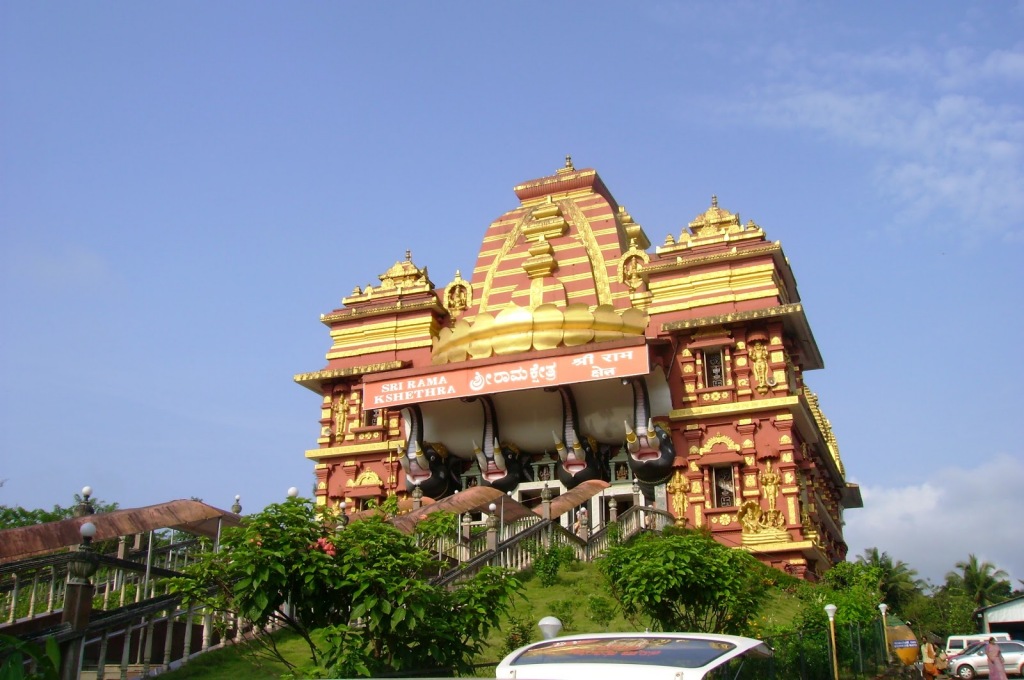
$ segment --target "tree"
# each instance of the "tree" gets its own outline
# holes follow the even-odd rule
[[[75,494],[73,503],[66,507],[55,504],[51,510],[39,509],[29,509],[19,506],[12,506],[0,505],[0,530],[29,526],[72,518],[78,506],[83,500],[81,494]],[[99,514],[113,511],[119,508],[118,503],[108,503],[91,498],[91,503],[95,512]]]
[[[975,605],[959,586],[952,588],[944,586],[938,588],[929,596],[920,595],[900,612],[901,616],[914,622],[917,629],[923,631],[930,631],[943,638],[953,634],[962,633],[975,630],[976,625],[973,615]]]
[[[883,580],[880,568],[861,563],[840,562],[831,567],[824,575],[819,585],[801,597],[806,607],[802,617],[797,618],[806,621],[806,626],[812,628],[819,627],[824,616],[823,606],[829,603],[837,605],[836,624],[848,623],[871,624],[879,617],[878,605],[882,600],[882,594],[878,584]]]
[[[878,589],[881,594],[882,600],[897,611],[903,612],[914,599],[923,592],[924,586],[923,581],[917,578],[917,572],[902,561],[893,559],[885,552],[879,552],[878,548],[873,547],[865,550],[863,554],[855,560],[859,564],[876,568],[879,573]]]
[[[745,633],[772,581],[764,566],[748,553],[723,546],[704,533],[692,531],[664,536],[642,534],[626,544],[610,548],[600,565],[625,616],[637,626],[649,621],[654,630],[682,630],[724,633]]]
[[[261,631],[286,626],[304,639],[310,652],[309,665],[296,671],[307,677],[349,677],[434,668],[465,670],[519,588],[519,582],[506,570],[488,568],[453,590],[432,586],[426,579],[436,564],[429,554],[379,516],[332,529],[334,517],[328,512],[324,517],[308,500],[291,499],[244,518],[241,526],[224,530],[220,552],[206,552],[185,569],[186,576],[174,580],[172,587],[189,601],[234,613],[253,623],[257,638],[267,652],[292,667],[276,650],[273,637]]]
[[[20,640],[16,637],[0,634],[0,677],[4,680],[60,680],[60,651],[54,638],[48,638],[43,646]],[[27,667],[33,668],[28,672]]]
[[[799,582],[793,589],[800,605],[788,626],[768,626],[760,637],[770,640],[780,668],[803,667],[810,677],[831,677],[829,651],[829,623],[824,607],[829,604],[837,606],[835,621],[839,659],[853,657],[853,639],[867,643],[868,649],[875,643],[870,641],[873,635],[879,638],[877,644],[881,645],[881,632],[878,605],[882,600],[878,586],[881,576],[879,568],[860,563],[839,562],[825,572],[819,583]]]
[[[421,547],[427,550],[436,551],[439,561],[443,559],[443,550],[445,545],[453,543],[458,537],[459,525],[459,516],[455,513],[448,511],[439,511],[428,514],[416,524],[415,532]],[[443,564],[438,566],[443,569]]]
[[[982,607],[1002,601],[1008,598],[1011,592],[1011,586],[1006,572],[988,561],[980,562],[974,554],[970,554],[967,561],[956,562],[955,567],[959,572],[953,571],[946,574],[947,584],[954,587],[959,585],[970,600],[978,607]]]

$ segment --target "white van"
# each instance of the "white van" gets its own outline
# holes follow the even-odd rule
[[[991,638],[998,640],[1007,641],[1011,639],[1009,634],[1004,632],[992,632],[992,633],[957,635],[948,636],[944,652],[949,658],[962,652],[968,647],[974,644],[987,641]]]

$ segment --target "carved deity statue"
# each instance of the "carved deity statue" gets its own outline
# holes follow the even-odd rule
[[[347,407],[344,395],[338,395],[332,402],[332,411],[334,418],[334,432],[338,434],[339,439],[344,437],[346,429],[346,421]]]
[[[763,394],[768,391],[769,387],[768,380],[768,352],[767,348],[763,342],[754,342],[751,348],[750,355],[754,376],[757,382],[757,388],[758,392]]]
[[[776,500],[781,479],[779,473],[773,470],[770,458],[766,463],[766,468],[760,473],[763,496],[767,499],[770,513],[776,510]]]
[[[677,470],[673,479],[666,488],[672,500],[673,509],[673,513],[676,517],[676,523],[681,525],[685,524],[688,505],[686,497],[687,481],[681,471]]]
[[[625,262],[623,270],[623,281],[632,291],[639,287],[643,280],[640,272],[643,262],[640,257],[631,257]]]
[[[460,311],[466,309],[468,297],[466,288],[462,285],[455,285],[449,291],[447,308],[452,311]]]

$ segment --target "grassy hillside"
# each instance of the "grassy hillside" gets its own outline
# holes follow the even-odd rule
[[[530,634],[530,640],[541,639],[536,623],[544,616],[557,616],[566,625],[562,633],[636,630],[616,610],[607,623],[603,622],[601,601],[610,606],[614,602],[597,567],[589,563],[575,563],[560,571],[558,585],[543,588],[537,579],[524,574],[524,591],[514,604],[511,616],[504,619],[500,629],[493,631],[487,642],[486,651],[476,661],[480,663],[495,663],[502,658],[510,637],[518,631]],[[189,677],[204,680],[270,680],[282,677],[287,671],[281,664],[255,658],[250,645],[237,645],[201,656],[185,666],[166,675],[167,680],[184,680]],[[775,590],[763,609],[762,618],[778,624],[790,620],[796,611],[796,601],[782,590]],[[308,653],[303,642],[295,636],[280,635],[279,646],[288,658],[303,662]]]

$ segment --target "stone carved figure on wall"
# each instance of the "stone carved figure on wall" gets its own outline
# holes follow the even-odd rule
[[[631,257],[624,263],[623,272],[623,282],[632,290],[638,288],[643,281],[643,279],[640,273],[643,262],[640,257]]]
[[[676,517],[676,524],[681,525],[685,524],[688,505],[686,497],[687,486],[687,480],[681,471],[677,470],[673,480],[667,485],[666,489],[671,497],[672,501],[673,513]]]
[[[770,513],[776,510],[776,500],[781,479],[779,473],[772,468],[771,460],[769,459],[766,463],[765,469],[761,473],[761,483],[763,496],[767,499]]]
[[[762,511],[758,502],[754,500],[747,500],[742,506],[737,516],[742,526],[743,533],[753,534],[761,531],[761,527],[759,523]]]
[[[460,311],[466,309],[468,297],[466,288],[462,285],[452,286],[449,292],[447,306],[450,311]]]
[[[780,475],[772,466],[770,458],[760,474],[762,495],[768,502],[768,510],[763,509],[757,500],[749,500],[744,502],[738,515],[744,534],[754,534],[769,531],[776,532],[783,529],[785,522],[782,512],[777,509],[777,500],[781,479]]]
[[[335,426],[334,430],[340,438],[344,436],[346,425],[346,414],[347,410],[344,398],[342,398],[334,402],[333,410]]]
[[[750,356],[752,363],[752,368],[757,384],[756,388],[759,393],[764,394],[769,390],[768,373],[769,369],[768,362],[768,352],[767,348],[763,342],[754,342],[750,351]]]

